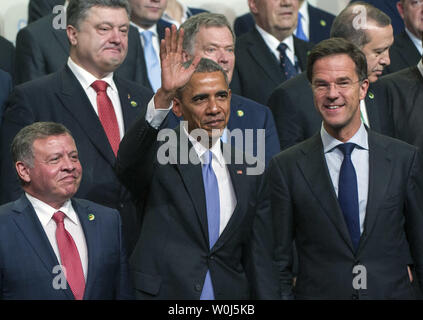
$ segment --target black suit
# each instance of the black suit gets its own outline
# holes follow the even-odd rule
[[[2,204],[19,198],[21,191],[11,158],[9,147],[13,138],[20,129],[27,125],[37,121],[52,121],[62,123],[71,131],[77,146],[83,171],[83,176],[81,184],[76,196],[90,200],[119,210],[122,216],[124,236],[128,243],[129,253],[137,239],[139,222],[129,194],[118,180],[114,171],[115,157],[104,130],[85,92],[67,65],[63,70],[16,87],[10,98],[1,129],[1,151],[2,157],[0,187],[0,199]],[[125,129],[129,127],[141,110],[148,102],[152,95],[149,90],[121,78],[115,77],[115,82],[119,92]],[[137,102],[136,107],[130,105],[132,101]]]
[[[421,57],[419,52],[414,44],[406,32],[407,31],[403,31],[403,32],[395,36],[395,39],[389,53],[390,55],[390,65],[385,68],[385,74],[391,73],[410,67],[415,66],[419,61]]]
[[[418,147],[421,153],[423,149],[423,131],[422,120],[423,112],[422,108],[423,94],[423,77],[418,68],[414,66],[386,76],[382,77],[379,81],[381,85],[386,90],[387,100],[389,103],[389,108],[392,113],[394,125],[395,137]]]
[[[0,128],[1,126],[1,122],[3,114],[5,103],[12,89],[12,81],[10,75],[6,72],[2,70],[0,70]]]
[[[407,268],[411,252],[419,280],[423,274],[423,199],[421,167],[416,148],[397,140],[368,131],[369,155],[369,193],[363,232],[356,252],[352,243],[329,173],[323,150],[323,144],[319,133],[299,144],[282,152],[271,161],[269,172],[272,194],[271,199],[274,222],[275,242],[275,257],[279,272],[281,297],[292,298],[293,293],[297,299],[411,299],[415,297],[408,275]],[[290,251],[294,237],[299,259],[299,265],[296,286],[292,290],[292,276],[290,270]],[[353,274],[354,266],[362,266],[359,275],[363,276],[365,271],[367,289],[354,289],[353,279],[357,274]]]
[[[273,112],[282,150],[294,145],[312,136],[321,129],[322,119],[314,105],[312,89],[305,72],[279,85],[269,98],[268,105]],[[389,112],[388,112],[384,93],[376,82],[371,84],[365,99],[367,113],[370,127],[374,130],[383,134],[393,136],[393,127],[392,118]]]
[[[54,15],[50,14],[32,23],[19,31],[16,41],[16,83],[20,84],[60,70],[66,65],[69,55],[70,45],[65,29],[56,29],[52,26]],[[116,74],[123,78],[133,81],[148,87],[146,75],[139,62],[143,55],[143,51],[140,45],[139,35],[135,27],[131,26],[128,35],[128,52],[126,58],[120,67],[116,70]]]
[[[270,50],[255,27],[253,30],[237,39],[235,52],[236,60],[234,72],[231,84],[231,90],[235,93],[265,105],[267,104],[268,99],[275,88],[287,78],[281,70],[279,61]],[[298,60],[298,65],[303,72],[306,69],[307,55],[312,48],[312,44],[301,40],[294,37],[294,48],[295,54]]]
[[[0,36],[0,69],[1,69],[9,73],[12,77],[13,78],[14,77],[15,61],[15,48],[13,44],[14,43],[12,43],[6,39]]]
[[[54,6],[59,5],[64,5],[65,1],[66,0],[30,0],[28,6],[28,24],[29,24],[43,17],[52,13]]]
[[[139,240],[130,260],[130,268],[136,291],[136,297],[140,299],[199,299],[207,270],[210,271],[216,299],[276,298],[276,283],[270,259],[271,243],[272,239],[270,221],[262,218],[269,218],[269,204],[262,189],[261,176],[247,174],[248,170],[245,163],[227,165],[237,201],[235,209],[228,223],[211,250],[209,246],[205,194],[202,177],[201,164],[181,164],[171,155],[176,164],[160,164],[157,159],[157,151],[162,145],[157,140],[158,131],[150,126],[142,115],[126,134],[120,146],[116,168],[118,175],[135,197],[143,198],[145,211]],[[179,141],[170,143],[179,156],[180,148]],[[174,132],[180,142],[179,128]]]

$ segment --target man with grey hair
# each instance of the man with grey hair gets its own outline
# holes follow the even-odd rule
[[[278,139],[273,117],[268,107],[236,94],[232,94],[230,108],[230,115],[228,123],[222,138],[223,141],[233,144],[238,148],[257,157],[267,164],[273,156],[280,151]],[[183,55],[185,61],[191,59],[195,56],[199,56],[210,59],[216,62],[223,68],[227,75],[229,82],[232,80],[235,62],[235,55],[234,51],[235,37],[229,22],[224,15],[213,13],[203,13],[193,16],[186,20],[181,26],[184,30]],[[248,144],[244,141],[238,140],[227,133],[237,129],[240,130],[245,138],[247,130],[253,130],[252,144]],[[180,118],[176,117],[175,113],[170,113],[168,117],[166,126],[170,128],[176,127],[179,123]],[[258,132],[263,129],[265,130],[265,135],[263,143],[258,140]],[[258,149],[258,145],[264,143],[265,150],[264,154],[259,154]],[[242,142],[242,146],[236,144]]]
[[[128,253],[132,250],[138,236],[140,222],[136,213],[136,209],[128,192],[119,181],[114,171],[117,150],[121,139],[128,128],[147,103],[152,95],[150,90],[119,77],[113,73],[125,59],[128,46],[129,14],[129,6],[127,0],[70,0],[67,10],[67,34],[71,46],[69,59],[63,69],[55,73],[16,87],[11,96],[9,105],[4,115],[1,136],[1,152],[3,159],[1,164],[0,195],[1,203],[16,200],[21,193],[17,179],[12,170],[9,149],[10,143],[15,135],[22,127],[37,121],[52,121],[62,123],[72,131],[77,145],[82,155],[81,162],[86,173],[76,196],[118,209],[121,214],[123,225],[123,234],[128,246]]]
[[[16,40],[16,83],[20,84],[61,70],[66,64],[71,47],[66,32],[66,11],[70,1],[63,2],[53,10],[50,10],[49,14],[23,28],[18,32]],[[116,71],[119,76],[146,86],[148,82],[147,75],[138,62],[143,54],[139,41],[138,33],[135,27],[131,26],[128,33],[128,52],[124,61]],[[116,5],[120,2],[123,7],[127,7],[127,1],[113,1],[107,0],[105,1],[95,1],[99,4],[109,5],[113,3]],[[92,5],[92,1],[88,1],[84,4],[88,7]]]
[[[272,268],[271,258],[272,235],[269,217],[269,204],[262,174],[251,169],[250,156],[243,154],[239,155],[232,146],[222,143],[220,137],[228,123],[231,96],[226,73],[216,62],[197,56],[184,66],[182,59],[183,28],[179,32],[179,40],[176,27],[172,25],[172,33],[167,32],[161,47],[162,84],[143,115],[139,117],[124,137],[120,146],[116,168],[118,175],[134,196],[143,199],[144,205],[142,228],[138,242],[129,262],[137,299],[201,299],[205,300],[224,299],[277,299],[275,274]],[[158,130],[169,111],[172,102],[174,113],[185,120],[181,126],[175,129]]]
[[[118,211],[102,206],[90,201],[74,198],[82,180],[82,170],[77,149],[70,131],[62,125],[54,122],[36,122],[21,129],[13,140],[11,148],[15,170],[21,182],[24,193],[18,200],[0,206],[0,300],[24,300],[31,299],[44,300],[131,299],[134,295],[129,281],[127,260],[121,232],[121,221]]]
[[[379,88],[375,83],[382,73],[384,68],[390,63],[389,54],[389,49],[393,42],[393,33],[390,18],[377,8],[363,2],[355,2],[347,6],[335,19],[331,31],[331,37],[339,37],[350,41],[361,49],[366,56],[370,86],[366,96],[361,103],[361,109],[362,121],[369,127],[383,134],[393,135],[392,121],[384,110],[385,102]],[[310,84],[305,73],[303,73],[284,83],[275,89],[270,98],[268,104],[274,114],[282,151],[283,150],[314,135],[321,126],[321,118],[314,108],[313,96]],[[357,25],[357,21],[368,23],[364,26]]]

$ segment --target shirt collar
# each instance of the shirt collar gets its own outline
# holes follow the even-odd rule
[[[279,60],[279,53],[277,50],[278,47],[281,42],[275,37],[266,31],[256,24],[255,26],[262,37],[267,46],[269,47]],[[294,42],[293,37],[292,35],[281,41],[287,45],[287,49],[293,53],[294,51]]]
[[[307,1],[303,1],[302,5],[300,6],[299,11],[301,13],[302,17],[302,19],[308,23],[309,19],[308,10],[308,3]]]
[[[74,210],[72,210],[72,205],[70,200],[67,200],[59,210],[54,208],[42,201],[32,196],[27,193],[24,193],[32,205],[43,227],[45,228],[52,218],[54,214],[58,211],[62,211],[71,222],[77,225],[79,224],[76,214]]]
[[[421,38],[420,39],[417,37],[406,28],[405,29],[405,30],[407,34],[410,38],[413,43],[418,51],[422,56],[423,53],[423,44]]]
[[[420,72],[423,78],[423,59],[421,59],[417,66],[417,67]]]
[[[324,149],[324,154],[332,151],[339,145],[344,142],[340,141],[333,137],[327,132],[322,123],[321,132],[320,132]],[[368,134],[363,123],[362,122],[359,129],[351,139],[346,142],[355,143],[359,148],[363,149],[368,150]]]
[[[69,57],[68,60],[68,66],[71,70],[84,89],[85,90],[86,90],[91,87],[91,85],[94,81],[98,80],[102,80],[108,83],[109,86],[115,91],[117,91],[117,88],[113,80],[113,72],[110,73],[105,77],[101,79],[98,79],[93,75],[78,65]]]
[[[225,163],[221,149],[221,139],[216,139],[216,141],[209,150],[208,148],[207,148],[190,135],[187,130],[185,125],[183,125],[183,130],[192,144],[202,164],[203,162],[204,164],[204,155],[207,151],[211,151],[213,155],[213,159],[216,160],[220,167],[224,167]],[[187,122],[183,122],[184,124]]]
[[[144,31],[151,31],[153,35],[153,37],[158,37],[157,28],[157,24],[152,25],[151,27],[147,29],[143,28],[140,26],[136,24],[131,21],[130,20],[130,24],[135,27],[136,27],[138,31],[140,34]]]

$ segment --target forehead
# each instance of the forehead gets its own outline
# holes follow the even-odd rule
[[[324,79],[328,80],[334,78],[332,79],[336,79],[342,77],[346,77],[351,78],[357,77],[356,72],[356,66],[354,61],[346,54],[336,54],[321,58],[315,61],[313,68],[313,72],[312,79]]]
[[[220,27],[216,26],[201,26],[198,31],[196,38],[196,43],[200,44],[211,43],[221,44],[228,45],[233,45],[234,40],[231,31],[225,26]]]
[[[383,27],[378,26],[373,24],[369,24],[368,29],[365,31],[370,40],[362,49],[364,50],[369,49],[382,49],[391,46],[394,40],[393,33],[393,29],[391,25]]]
[[[225,80],[223,73],[219,71],[213,72],[198,72],[194,73],[189,82],[184,92],[192,96],[202,93],[211,93],[223,90],[227,90],[228,86]]]
[[[41,151],[44,153],[50,153],[57,152],[57,150],[63,148],[69,149],[76,150],[76,146],[74,141],[72,137],[68,134],[63,134],[61,135],[55,135],[44,138],[35,139],[33,143],[33,147],[34,151]]]
[[[120,25],[129,24],[129,18],[127,12],[125,8],[115,7],[94,6],[90,8],[87,12],[85,19],[83,21],[94,25],[100,23],[108,23],[116,25]]]

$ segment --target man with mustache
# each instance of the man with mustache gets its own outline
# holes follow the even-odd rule
[[[299,39],[293,35],[296,28],[299,6],[299,0],[248,0],[249,8],[255,19],[255,28],[237,39],[235,49],[236,62],[231,84],[231,89],[235,93],[265,105],[274,89],[281,83],[305,70],[308,51],[312,48],[313,44]]]
[[[380,10],[364,2],[355,2],[346,7],[335,19],[331,31],[331,37],[340,37],[350,41],[361,49],[366,56],[368,71],[368,78],[371,84],[365,98],[361,103],[362,120],[367,126],[383,134],[393,135],[392,121],[388,113],[384,112],[386,103],[383,99],[383,95],[377,85],[377,80],[381,75],[384,68],[390,64],[389,51],[394,39],[390,18]],[[276,88],[267,103],[273,112],[282,150],[285,149],[312,136],[319,130],[321,123],[321,118],[314,108],[313,96],[310,84],[304,73],[287,81]],[[356,21],[367,21],[365,26],[354,26]],[[358,19],[360,14],[365,14],[365,19]]]
[[[15,200],[20,196],[21,192],[17,178],[13,171],[9,148],[12,139],[21,128],[36,121],[52,121],[61,123],[71,130],[81,155],[81,163],[86,171],[76,196],[90,200],[119,210],[122,218],[124,238],[128,246],[128,253],[132,250],[139,233],[139,222],[134,205],[128,192],[119,181],[114,171],[117,151],[119,143],[125,132],[152,96],[152,92],[148,89],[119,77],[113,73],[125,59],[128,48],[128,37],[130,8],[127,0],[70,0],[67,10],[67,34],[71,48],[67,63],[62,70],[52,74],[16,87],[12,94],[3,120],[1,136],[1,152],[3,159],[1,164],[0,197],[2,203]]]
[[[130,260],[130,270],[138,299],[202,299],[206,300],[231,299],[276,299],[276,282],[270,257],[272,240],[268,198],[262,175],[251,171],[249,156],[222,142],[220,138],[228,122],[231,94],[227,74],[215,61],[197,56],[183,65],[182,54],[183,28],[179,32],[179,40],[176,27],[172,25],[172,34],[167,30],[161,47],[162,85],[143,114],[136,121],[126,134],[120,146],[116,168],[118,175],[134,196],[143,202],[143,222],[139,240]],[[176,129],[165,129],[167,139],[159,129],[172,104],[176,116],[182,116],[186,122]]]
[[[30,299],[45,300],[129,299],[133,297],[128,275],[127,260],[121,232],[121,221],[118,211],[102,206],[90,201],[74,198],[82,180],[82,170],[77,148],[69,130],[60,124],[52,122],[36,122],[20,130],[12,142],[11,147],[15,169],[20,180],[24,194],[16,201],[0,206],[0,300],[26,300]]]

